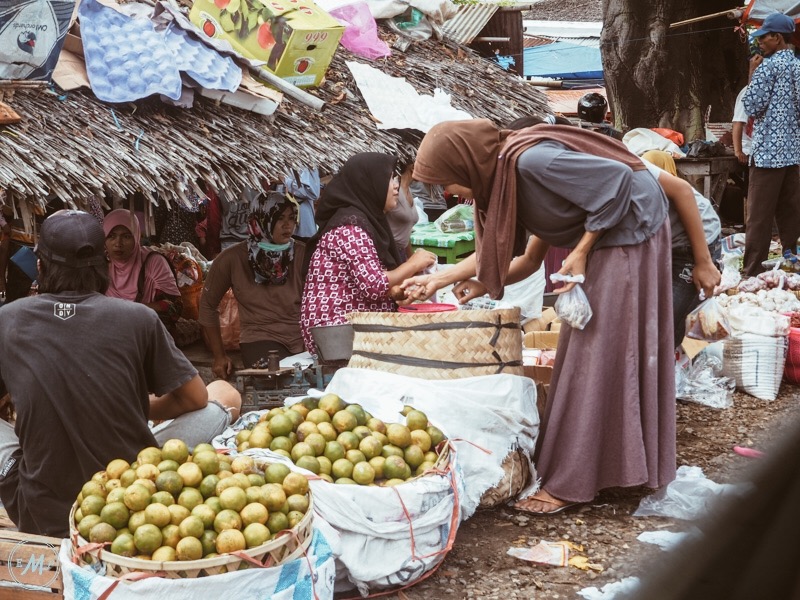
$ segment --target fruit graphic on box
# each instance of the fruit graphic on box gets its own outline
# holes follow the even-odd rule
[[[224,39],[238,52],[247,57],[267,62],[266,67],[276,75],[300,87],[310,87],[319,85],[335,52],[344,29],[340,23],[309,0],[196,0],[190,12],[190,18],[207,36]]]

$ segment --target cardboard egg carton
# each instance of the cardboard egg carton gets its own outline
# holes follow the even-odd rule
[[[537,382],[545,385],[549,385],[552,374],[554,355],[552,351],[556,351],[560,332],[561,322],[557,317],[555,311],[552,307],[546,307],[540,318],[529,321],[524,328],[525,333],[523,337],[523,368],[525,375]],[[538,350],[542,352],[526,352],[526,350]],[[533,362],[536,364],[524,364],[527,362]]]

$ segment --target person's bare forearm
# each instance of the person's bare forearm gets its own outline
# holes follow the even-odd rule
[[[215,359],[219,359],[225,357],[225,352],[222,338],[220,325],[218,324],[214,326],[203,325],[202,329],[204,338],[207,345]]]
[[[204,408],[208,402],[208,395],[206,387],[199,375],[195,375],[191,380],[177,389],[161,396],[150,395],[150,405],[149,418],[153,420],[165,420],[175,418],[183,414]]]
[[[524,255],[514,258],[511,262],[506,280],[506,285],[513,284],[523,280],[528,277],[539,269],[549,248],[549,244],[535,236],[530,236]]]

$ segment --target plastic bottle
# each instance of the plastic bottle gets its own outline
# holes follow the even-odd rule
[[[446,221],[441,224],[441,230],[446,233],[452,233],[470,231],[474,229],[474,221],[467,219],[456,219],[452,220]]]
[[[783,261],[780,268],[785,271],[795,273],[800,272],[800,263],[797,255],[792,253],[791,248],[784,251],[783,257]]]

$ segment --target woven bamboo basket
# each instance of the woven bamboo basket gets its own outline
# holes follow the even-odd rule
[[[69,517],[72,554],[80,560],[92,565],[97,559],[106,566],[106,576],[114,578],[119,578],[130,573],[148,573],[171,579],[205,577],[257,566],[253,561],[264,567],[276,566],[299,558],[305,554],[312,541],[314,512],[313,505],[313,497],[309,489],[309,506],[303,519],[293,528],[280,533],[277,537],[259,546],[244,550],[235,554],[225,554],[215,557],[191,561],[169,561],[159,562],[119,556],[104,548],[95,548],[80,552],[81,548],[90,544],[78,533],[74,520],[74,514],[77,509],[77,504],[73,504]]]
[[[159,562],[119,556],[103,548],[93,549],[80,556],[79,549],[89,544],[77,531],[74,525],[75,504],[70,513],[70,536],[73,554],[91,565],[97,559],[106,566],[106,576],[114,578],[119,578],[127,574],[136,572],[156,574],[168,579],[203,577],[226,573],[255,565],[240,556],[245,555],[265,567],[276,566],[300,558],[307,550],[312,540],[313,520],[313,499],[304,518],[292,529],[262,545],[241,551],[237,555],[229,554],[192,561],[171,561]]]
[[[501,373],[523,375],[522,358],[522,337],[519,308],[506,309],[458,311],[435,313],[352,313],[347,317],[354,329],[353,354],[347,366],[354,368],[367,368],[427,379],[452,379]]]

